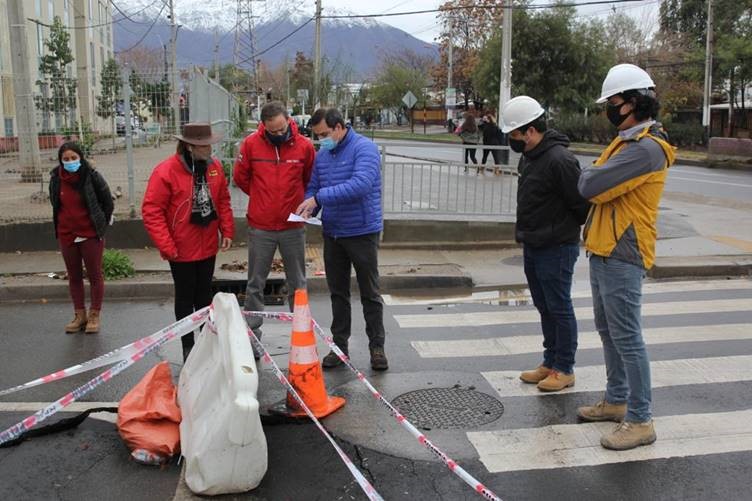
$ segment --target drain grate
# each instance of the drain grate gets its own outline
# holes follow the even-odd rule
[[[504,411],[503,404],[492,396],[474,390],[457,387],[450,388],[434,388],[417,390],[403,394],[393,399],[392,404],[399,409],[402,414],[418,427],[424,429],[438,428],[444,429],[470,428],[484,425],[499,419]]]

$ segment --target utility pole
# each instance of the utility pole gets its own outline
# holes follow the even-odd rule
[[[173,124],[175,134],[179,134],[181,121],[180,112],[180,95],[177,86],[177,73],[178,71],[176,57],[176,48],[178,27],[175,21],[174,6],[174,0],[169,0],[171,35],[171,40],[170,44],[171,48],[171,74],[170,79],[172,90]]]
[[[702,123],[704,130],[706,142],[709,142],[710,134],[710,123],[711,119],[710,104],[710,98],[712,83],[712,70],[714,37],[713,36],[713,19],[712,0],[708,0],[707,24],[706,39],[706,51],[705,72],[703,102],[703,110]]]
[[[511,53],[512,31],[512,19],[513,15],[512,4],[512,0],[505,0],[502,21],[502,43],[501,58],[500,79],[499,104],[497,120],[501,120],[501,112],[504,105],[511,97]]]
[[[31,84],[31,77],[27,54],[28,46],[26,19],[23,10],[23,2],[10,1],[6,2],[8,19],[10,31],[10,46],[14,81],[13,92],[15,100],[15,108],[16,122],[19,140],[19,158],[23,182],[35,182],[41,180],[41,165],[34,106]]]
[[[447,108],[447,122],[453,118],[453,109],[456,102],[456,91],[449,91],[452,89],[453,63],[453,34],[450,29],[448,41],[448,64],[447,87],[445,100],[445,104]],[[450,92],[454,92],[454,97],[450,105],[449,96]]]
[[[134,219],[136,215],[135,208],[135,185],[134,180],[133,157],[132,132],[131,123],[132,119],[131,106],[131,90],[129,80],[129,73],[127,65],[122,73],[122,85],[124,102],[125,136],[126,153],[128,180],[128,197],[130,209],[130,217]]]
[[[316,0],[315,25],[314,69],[313,102],[313,108],[314,110],[320,107],[320,85],[321,63],[321,22],[322,4],[321,0]]]
[[[285,60],[285,67],[286,89],[286,96],[285,107],[289,106],[290,100],[290,72],[288,60],[288,56],[286,53]]]
[[[214,32],[214,78],[218,83],[219,79],[219,53],[218,32],[216,26]]]

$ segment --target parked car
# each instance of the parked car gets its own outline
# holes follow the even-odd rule
[[[125,115],[116,115],[115,121],[116,125],[116,131],[117,135],[121,136],[125,135],[126,124]],[[139,118],[135,116],[131,116],[131,124],[132,134],[136,134],[143,129],[142,124]]]

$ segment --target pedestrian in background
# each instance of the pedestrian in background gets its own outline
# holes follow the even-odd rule
[[[571,295],[574,266],[579,255],[580,227],[584,223],[590,204],[579,194],[577,186],[581,167],[575,156],[568,150],[569,140],[565,135],[547,128],[543,109],[535,99],[527,96],[518,96],[507,102],[502,111],[502,131],[509,134],[510,147],[521,156],[518,168],[517,217],[515,229],[515,239],[523,244],[524,270],[534,304],[540,315],[544,341],[543,363],[534,370],[522,372],[520,378],[524,383],[536,384],[539,390],[549,392],[559,391],[575,384],[574,368],[578,331]]]
[[[334,342],[344,353],[349,354],[349,339],[351,335],[351,314],[350,293],[351,271],[354,266],[359,288],[369,345],[371,367],[375,370],[388,370],[388,361],[384,351],[385,333],[383,318],[383,302],[380,294],[378,264],[379,237],[383,227],[381,200],[381,160],[376,144],[347,127],[339,111],[333,108],[316,110],[311,119],[313,132],[321,139],[321,148],[316,156],[312,177],[306,192],[306,198],[295,213],[307,218],[320,210],[323,225],[325,273],[331,297],[332,309],[331,330]],[[343,363],[333,351],[324,357],[323,368],[334,368]]]
[[[465,112],[463,118],[465,119],[460,127],[459,134],[463,145],[470,145],[477,146],[481,141],[481,135],[474,116],[471,112]],[[476,148],[467,146],[464,149],[464,161],[465,165],[464,170],[467,173],[469,160],[471,160],[473,164],[477,164],[476,153]],[[477,167],[476,172],[478,175],[481,171],[482,167]]]
[[[491,113],[486,113],[483,117],[479,126],[482,133],[482,139],[483,145],[498,146],[502,144],[502,133]],[[499,175],[502,162],[502,150],[484,148],[481,163],[484,167],[490,154],[494,164],[494,174]]]
[[[601,96],[596,103],[606,103],[606,115],[619,133],[592,166],[583,169],[579,182],[579,192],[593,203],[584,231],[585,245],[590,255],[590,277],[596,327],[603,343],[607,382],[605,397],[594,405],[578,408],[578,415],[587,422],[612,420],[619,423],[614,430],[601,438],[601,445],[607,449],[624,450],[653,443],[656,439],[652,416],[652,397],[649,359],[642,334],[641,315],[642,282],[647,270],[651,268],[655,258],[656,224],[660,200],[669,168],[674,162],[675,152],[657,119],[660,106],[650,74],[635,65],[621,64],[611,68],[603,82]]]
[[[211,157],[212,145],[220,141],[220,137],[212,133],[211,125],[207,123],[187,123],[183,129],[183,134],[175,136],[178,141],[176,153],[156,166],[149,179],[142,206],[142,216],[145,227],[163,259],[169,261],[175,289],[174,312],[177,321],[210,304],[212,299],[211,286],[216,256],[220,243],[223,251],[230,248],[234,232],[234,224],[227,181],[222,166],[219,161]],[[194,334],[190,333],[181,338],[184,361],[194,344]]]
[[[240,147],[233,174],[235,183],[249,198],[246,217],[248,222],[248,278],[245,303],[245,310],[260,311],[264,309],[264,290],[275,253],[279,249],[283,262],[287,286],[289,308],[293,310],[295,290],[306,288],[305,247],[305,231],[302,223],[287,222],[289,215],[294,212],[303,201],[306,187],[311,177],[315,152],[313,144],[299,133],[296,123],[289,118],[285,106],[279,102],[269,102],[261,108],[261,122],[255,132],[244,139]],[[258,339],[262,334],[261,327],[263,320],[259,317],[249,317],[248,322]],[[258,359],[260,354],[254,345],[254,354]]]
[[[54,230],[66,268],[70,295],[74,306],[74,319],[65,326],[65,333],[74,333],[83,330],[89,335],[100,331],[100,315],[104,294],[104,279],[102,263],[105,242],[104,236],[111,219],[114,207],[109,187],[101,174],[91,167],[79,145],[74,142],[66,142],[58,149],[58,164],[50,173],[49,192],[53,213]],[[86,312],[83,270],[85,266],[90,286],[90,310]]]

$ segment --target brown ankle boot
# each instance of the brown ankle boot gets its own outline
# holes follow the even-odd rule
[[[65,325],[65,333],[75,333],[81,331],[85,327],[87,323],[87,319],[86,310],[75,310],[75,315],[73,319],[69,323]]]
[[[88,320],[86,324],[85,333],[88,334],[98,333],[100,328],[100,310],[90,310],[88,316]]]

